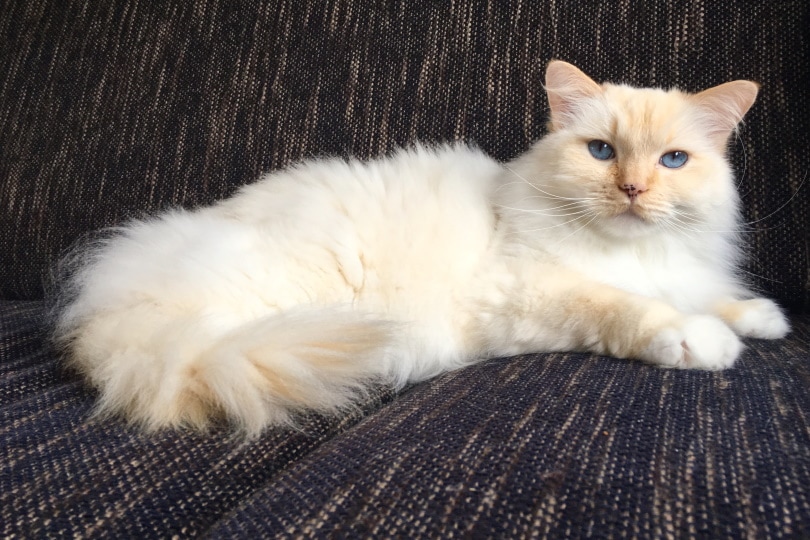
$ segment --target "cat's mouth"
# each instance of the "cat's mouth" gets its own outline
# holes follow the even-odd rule
[[[603,217],[599,220],[601,229],[611,237],[623,238],[645,236],[656,230],[659,220],[655,211],[648,207],[645,203],[638,200],[622,200],[614,199],[605,202],[601,212]]]
[[[641,234],[647,234],[654,222],[645,210],[636,204],[631,204],[624,208],[617,211],[609,221],[610,225],[608,228],[614,233],[618,233],[622,236],[635,236]]]
[[[642,223],[647,223],[650,221],[646,217],[637,211],[631,208],[614,216],[614,218],[620,220],[624,222],[628,222],[641,224]]]
[[[614,217],[623,220],[631,220],[635,222],[649,222],[649,216],[642,206],[641,206],[636,202],[632,201],[618,210]]]
[[[625,210],[624,214],[642,220],[647,221],[648,217],[647,212],[637,204],[633,204],[631,203],[629,207]]]

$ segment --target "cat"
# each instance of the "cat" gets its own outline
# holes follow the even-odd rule
[[[596,83],[571,63],[551,61],[544,76],[550,111],[548,133],[514,161],[502,165],[474,147],[457,144],[430,147],[418,145],[375,160],[314,159],[268,175],[215,205],[191,211],[175,210],[128,224],[84,252],[67,283],[54,334],[69,360],[99,391],[98,412],[118,414],[149,430],[186,427],[202,429],[223,419],[250,436],[270,426],[293,423],[301,412],[335,413],[350,405],[371,385],[385,383],[399,387],[488,358],[535,352],[580,351],[647,362],[656,366],[715,370],[732,367],[743,347],[739,336],[778,339],[790,330],[785,316],[773,301],[753,295],[740,276],[739,200],[726,152],[728,141],[757,97],[758,84],[740,79],[697,93]]]

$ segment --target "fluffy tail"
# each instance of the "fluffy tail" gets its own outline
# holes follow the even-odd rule
[[[175,322],[156,331],[145,332],[133,326],[134,313],[129,312],[127,317],[100,316],[75,328],[66,339],[73,362],[101,391],[97,412],[120,414],[150,430],[184,426],[203,428],[216,418],[226,418],[250,436],[260,433],[266,426],[292,423],[296,414],[307,410],[334,413],[352,404],[368,387],[387,373],[394,332],[390,323],[345,310],[321,310],[269,316],[240,327],[213,340],[198,321]],[[156,325],[145,323],[152,331]]]

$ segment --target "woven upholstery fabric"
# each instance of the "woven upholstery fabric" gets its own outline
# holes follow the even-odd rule
[[[91,418],[95,395],[74,375],[64,372],[45,342],[41,302],[0,302],[0,307],[0,538],[52,538],[56,537],[169,538],[174,535],[198,536],[254,492],[269,484],[276,473],[326,440],[345,430],[393,397],[393,392],[380,387],[355,408],[339,418],[312,417],[303,420],[297,429],[277,429],[254,441],[246,442],[223,428],[206,434],[170,432],[147,436],[114,420]]]
[[[406,538],[469,537],[810,538],[810,330],[808,282],[808,157],[808,36],[810,5],[799,1],[718,1],[698,0],[586,2],[380,0],[278,1],[5,0],[0,9],[0,538],[88,537],[113,538],[401,537]],[[544,64],[553,57],[574,62],[597,79],[697,90],[738,77],[762,82],[761,96],[731,148],[750,229],[750,274],[759,287],[793,310],[794,333],[775,343],[751,340],[737,367],[718,373],[660,370],[638,363],[578,354],[537,355],[494,360],[420,384],[398,395],[385,388],[374,389],[356,408],[337,418],[307,417],[299,430],[272,429],[254,441],[238,440],[224,427],[207,433],[140,433],[114,419],[91,419],[95,395],[75,374],[64,370],[48,343],[43,293],[58,255],[92,231],[171,206],[195,207],[222,198],[259,175],[309,156],[332,154],[371,157],[415,141],[471,140],[502,161],[517,155],[545,131],[547,103],[541,87]]]
[[[751,341],[738,367],[721,373],[664,370],[635,363],[581,355],[537,355],[494,361],[446,375],[418,387],[349,432],[322,445],[306,459],[286,471],[212,531],[217,538],[257,538],[285,534],[315,537],[328,531],[345,538],[384,537],[417,538],[631,537],[642,538],[810,538],[810,394],[806,391],[810,375],[810,322],[806,319],[785,342]]]
[[[763,83],[762,95],[733,151],[744,195],[746,219],[753,223],[750,270],[762,288],[796,310],[805,305],[808,283],[808,189],[798,190],[808,171],[807,27],[810,23],[807,2],[746,1],[718,3],[705,0],[585,2],[366,0],[243,2],[230,0],[174,1],[116,0],[89,3],[82,0],[7,0],[0,10],[0,298],[39,298],[55,258],[85,233],[171,205],[193,206],[218,199],[267,171],[314,154],[374,156],[412,141],[470,140],[501,160],[516,156],[544,132],[547,104],[541,85],[544,64],[553,57],[576,63],[597,79],[698,90],[733,78],[750,78]]]
[[[644,538],[809,537],[810,525],[810,319],[798,320],[793,334],[783,342],[751,341],[737,368],[722,372],[668,371],[632,362],[582,355],[538,355],[491,361],[415,386],[395,400],[382,388],[357,410],[337,419],[310,418],[299,431],[273,430],[248,444],[228,436],[227,432],[139,434],[114,420],[88,420],[94,397],[74,376],[61,372],[43,341],[41,302],[0,302],[0,536],[25,538],[66,537],[158,538],[181,537],[250,538],[288,536],[361,538],[540,537],[632,536]]]

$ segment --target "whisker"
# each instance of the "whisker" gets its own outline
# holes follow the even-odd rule
[[[682,219],[683,216],[678,216],[676,220],[679,224],[682,227],[698,233],[732,233],[747,234],[758,233],[770,230],[774,230],[784,228],[784,224],[780,224],[769,227],[746,227],[744,222],[740,227],[725,229],[712,229],[703,227],[699,227],[702,223],[702,222],[692,217],[693,221],[689,222]]]
[[[788,200],[781,205],[774,211],[762,218],[752,221],[742,223],[741,225],[751,225],[768,219],[776,214],[789,205],[797,196],[806,182],[807,178],[807,171],[805,174],[797,189]]]
[[[506,169],[526,184],[534,189],[539,192],[552,197],[563,200],[572,200],[576,201],[589,200],[593,200],[593,198],[577,198],[565,197],[549,193],[539,188],[538,185],[529,181],[509,167],[505,166]]]
[[[524,199],[533,198],[555,200],[561,200],[579,202],[598,200],[596,197],[565,197],[544,191],[538,188],[538,185],[541,185],[545,187],[550,187],[542,184],[534,184],[524,181],[517,181],[501,184],[496,190],[496,191],[506,186],[518,184],[526,184],[536,191],[544,195],[536,195],[524,198]]]
[[[545,210],[565,210],[574,208],[583,207],[583,203],[578,201],[574,202],[571,202],[554,206],[542,206],[537,209]],[[518,202],[524,202],[532,199],[547,198],[542,196],[532,196],[523,198]]]
[[[676,215],[690,219],[694,221],[701,221],[697,217],[692,214],[680,209],[677,207],[673,207],[669,209],[670,212]]]
[[[587,227],[595,220],[598,218],[598,214],[593,214],[590,220],[589,220],[581,226],[572,232],[568,235],[559,240],[554,246],[556,248],[560,244],[571,237],[575,235]]]
[[[495,206],[513,211],[525,213],[529,214],[550,217],[563,217],[579,215],[587,213],[588,209],[584,209],[573,212],[563,213],[549,213],[539,209],[525,209],[513,207],[508,206],[499,204],[495,204]]]
[[[550,210],[559,209],[564,209],[570,207],[576,207],[581,205],[581,201],[575,201],[550,208],[546,208]],[[534,199],[543,199],[548,198],[541,195],[531,196],[525,197],[520,201],[526,201]]]
[[[766,277],[746,270],[742,268],[736,269],[740,272],[757,278],[763,280],[778,284],[783,284],[783,281],[776,279]]]
[[[700,219],[692,215],[677,208],[673,208],[669,211],[678,218],[676,219],[682,226],[690,228],[695,232],[708,233],[738,233],[743,234],[756,233],[783,228],[785,224],[780,224],[769,227],[746,227],[754,222],[745,223],[741,223],[739,227],[730,229],[712,229],[700,227],[704,222]]]
[[[743,127],[740,124],[740,129],[734,130],[735,137],[738,144],[739,144],[742,151],[743,166],[741,174],[739,176],[736,186],[736,188],[741,198],[747,195],[751,192],[751,188],[744,194],[740,193],[747,171],[747,166],[748,158],[746,150],[745,144],[740,134],[740,130]]]
[[[580,220],[580,216],[572,219],[552,225],[547,227],[543,227],[532,229],[523,229],[509,232],[508,234],[519,234],[539,232],[556,228],[563,226],[567,224],[575,222]],[[583,215],[587,216],[588,212]]]
[[[675,221],[664,220],[662,223],[666,229],[678,235],[683,235],[691,239],[701,232],[684,226]]]

